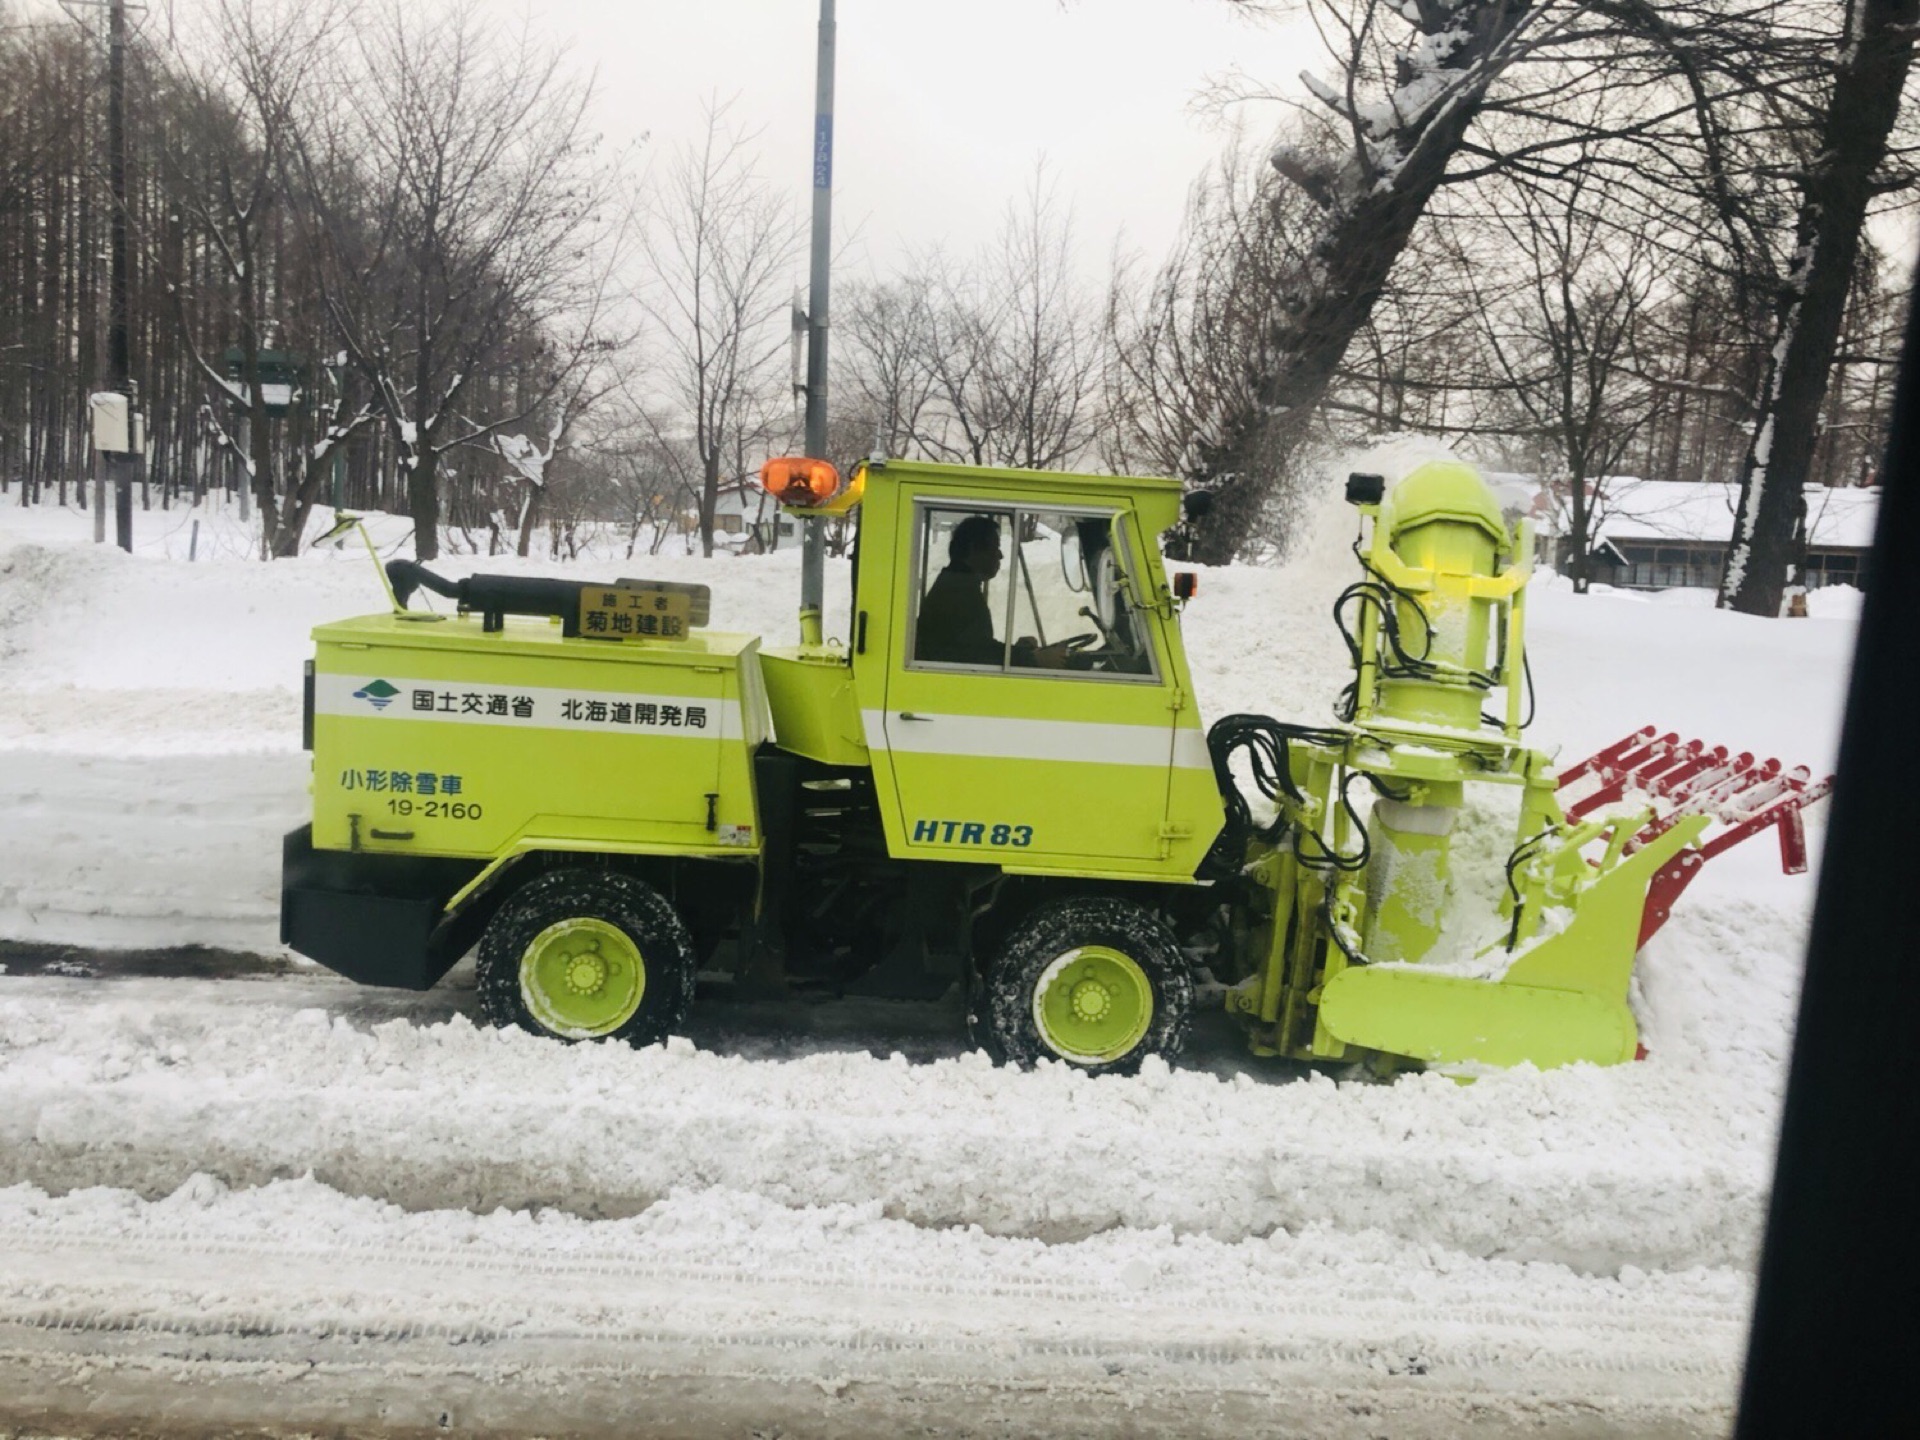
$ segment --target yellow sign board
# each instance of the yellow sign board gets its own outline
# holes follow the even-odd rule
[[[583,587],[580,598],[579,633],[584,638],[620,640],[641,639],[685,640],[693,620],[692,597],[684,590],[664,587],[592,586]]]

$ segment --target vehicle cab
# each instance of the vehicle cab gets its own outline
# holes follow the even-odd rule
[[[890,855],[896,858],[993,864],[1011,874],[1190,880],[1224,820],[1179,631],[1178,608],[1161,563],[1157,536],[1178,519],[1180,491],[1174,480],[1091,476],[894,461],[863,466],[850,641],[845,650],[810,647],[761,652],[776,745],[824,764],[869,766]]]

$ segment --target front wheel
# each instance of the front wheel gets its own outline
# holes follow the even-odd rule
[[[1175,938],[1157,912],[1136,903],[1111,897],[1079,897],[1042,906],[1011,929],[985,977],[974,1006],[975,1029],[1003,1059],[1025,1066],[1051,1057],[1092,1073],[1131,1073],[1150,1054],[1172,1061],[1184,1046],[1192,1009],[1192,980]]]
[[[691,936],[669,902],[642,880],[613,871],[562,868],[538,875],[502,904],[482,937],[477,964],[478,992],[483,1015],[491,1025],[513,1026],[567,1041],[618,1038],[636,1046],[657,1042],[682,1022],[692,1001],[697,958]]]

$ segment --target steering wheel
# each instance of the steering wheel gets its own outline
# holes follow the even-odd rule
[[[1063,660],[1063,668],[1080,671],[1090,671],[1103,668],[1107,663],[1109,652],[1105,650],[1095,652],[1088,649],[1104,637],[1097,634],[1090,632],[1069,637],[1062,643],[1067,647]]]

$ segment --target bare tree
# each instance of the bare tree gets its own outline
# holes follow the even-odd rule
[[[549,489],[550,471],[577,413],[576,408],[564,402],[554,407],[549,430],[538,440],[529,434],[498,431],[488,437],[491,446],[506,463],[511,473],[525,486],[518,515],[511,525],[516,535],[515,553],[523,558],[529,555],[531,536]],[[495,533],[506,529],[503,515],[496,514],[492,522]]]
[[[1920,0],[1847,0],[1816,146],[1799,178],[1800,200],[1792,264],[1777,292],[1775,338],[1741,479],[1741,494],[1720,603],[1747,614],[1779,615],[1789,578],[1804,559],[1805,497],[1825,398],[1867,214],[1914,57],[1915,26],[1920,23]]]
[[[743,452],[742,439],[775,425],[789,331],[786,297],[802,234],[785,199],[766,186],[750,156],[753,138],[729,124],[730,103],[712,102],[707,109],[703,136],[674,155],[650,193],[643,245],[649,273],[640,295],[661,360],[651,381],[656,398],[635,407],[652,425],[662,455],[678,454],[670,440],[679,426],[689,433],[699,470],[694,484],[702,553],[712,555],[716,506],[731,458]]]
[[[1484,433],[1483,413],[1490,397],[1504,393],[1507,381],[1474,366],[1482,356],[1483,315],[1470,280],[1483,278],[1484,256],[1439,225],[1414,236],[1366,323],[1354,337],[1322,404],[1330,427],[1362,424],[1370,433],[1411,431],[1432,435]]]
[[[1073,224],[1053,194],[1043,167],[1036,170],[1025,197],[1009,207],[996,240],[971,264],[957,268],[937,257],[925,262],[918,285],[933,295],[922,328],[925,372],[932,385],[932,403],[919,408],[914,438],[919,449],[935,458],[1042,470],[1071,462],[1089,447],[1096,433],[1100,367],[1100,316],[1096,303],[1079,289],[1072,272]]]
[[[1636,355],[1639,323],[1655,284],[1653,244],[1641,229],[1619,230],[1606,215],[1606,195],[1591,171],[1576,170],[1557,194],[1535,187],[1501,186],[1509,203],[1493,207],[1492,220],[1518,271],[1515,289],[1504,297],[1491,292],[1478,263],[1458,267],[1482,318],[1490,356],[1522,428],[1548,445],[1560,461],[1552,490],[1567,519],[1568,570],[1576,592],[1585,593],[1590,579],[1591,528],[1598,481],[1614,470],[1650,416],[1651,390],[1639,379]]]
[[[1850,300],[1844,317],[1822,415],[1812,483],[1828,486],[1861,486],[1877,483],[1891,415],[1893,387],[1912,282],[1905,263],[1892,258],[1863,234]]]
[[[325,0],[294,6],[269,0],[220,0],[208,16],[207,31],[174,36],[180,101],[177,122],[164,128],[159,154],[171,234],[140,234],[150,253],[167,244],[203,243],[222,287],[233,297],[231,339],[239,357],[238,376],[231,375],[224,356],[208,356],[198,338],[202,297],[177,284],[167,288],[182,340],[213,397],[205,412],[220,443],[239,459],[259,508],[261,558],[283,558],[297,553],[309,513],[333,467],[336,451],[374,417],[363,387],[326,373],[320,355],[332,331],[275,251],[287,218],[281,180],[297,140],[296,127],[311,86],[320,82],[350,8]],[[270,350],[296,351],[302,373],[292,376],[288,394],[270,394],[261,356]],[[231,410],[243,420],[238,437],[220,419]]]
[[[1201,430],[1183,468],[1190,483],[1216,489],[1218,500],[1198,537],[1201,558],[1228,559],[1259,509],[1264,475],[1277,469],[1252,457],[1286,451],[1306,438],[1353,339],[1366,326],[1421,218],[1443,185],[1470,187],[1495,174],[1516,182],[1555,183],[1584,168],[1604,176],[1624,217],[1667,231],[1694,230],[1692,249],[1715,249],[1736,293],[1748,289],[1767,263],[1778,174],[1768,168],[1768,144],[1791,119],[1792,95],[1807,50],[1803,7],[1772,0],[1316,0],[1310,10],[1333,55],[1334,80],[1303,77],[1328,120],[1317,136],[1275,149],[1273,168],[1323,210],[1319,233],[1305,261],[1277,280],[1267,343]]]
[[[1318,208],[1271,170],[1250,163],[1247,148],[1235,143],[1216,166],[1191,189],[1183,224],[1170,255],[1143,285],[1125,262],[1117,268],[1108,296],[1105,392],[1109,423],[1101,441],[1105,462],[1115,468],[1177,474],[1207,429],[1240,392],[1245,376],[1264,367],[1286,276],[1305,264],[1320,221]],[[1243,544],[1261,536],[1281,550],[1287,541],[1289,506],[1287,456],[1249,442],[1238,457],[1250,491],[1258,493],[1255,521]],[[1168,544],[1182,558],[1192,558],[1193,534],[1184,525]]]
[[[357,53],[304,124],[292,171],[295,213],[349,361],[363,375],[405,475],[418,555],[431,559],[439,550],[438,466],[449,451],[526,424],[603,351],[603,300],[611,259],[607,196],[613,176],[596,162],[585,118],[589,89],[565,77],[560,59],[523,32],[503,40],[491,30],[475,0],[461,0],[425,17],[398,0],[385,0],[359,22]],[[490,386],[484,382],[505,368],[534,377],[532,385]],[[470,397],[485,393],[495,402],[485,414],[469,409]]]
[[[1364,0],[1350,8],[1335,4],[1315,11],[1339,57],[1340,82],[1302,77],[1334,120],[1313,142],[1276,148],[1271,163],[1323,211],[1318,235],[1304,262],[1276,283],[1266,334],[1230,391],[1219,396],[1181,466],[1189,483],[1215,490],[1216,502],[1196,531],[1193,559],[1222,564],[1257,530],[1268,477],[1285,470],[1266,457],[1302,442],[1354,334],[1366,323],[1386,281],[1494,81],[1520,53],[1522,37],[1538,13],[1530,0],[1410,0],[1391,6],[1383,0]],[[1383,40],[1390,26],[1410,31],[1402,41]]]
[[[649,554],[658,554],[668,538],[678,532],[697,537],[703,464],[686,437],[668,438],[652,425],[609,453],[627,524],[629,556],[642,529],[649,531]],[[684,521],[688,515],[693,516],[690,528]]]
[[[91,277],[102,241],[92,223],[94,189],[88,185],[87,110],[98,70],[85,38],[72,24],[35,24],[24,9],[0,3],[0,494],[16,476],[20,481],[19,504],[29,504],[50,488],[65,505],[70,481],[77,480],[85,450],[80,423],[93,371],[99,286]]]
[[[925,286],[907,278],[849,288],[848,296],[839,303],[838,338],[834,349],[836,410],[860,433],[862,442],[889,456],[913,454],[935,398],[935,384],[928,363],[932,306]]]

